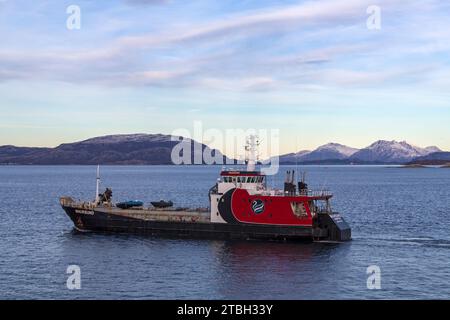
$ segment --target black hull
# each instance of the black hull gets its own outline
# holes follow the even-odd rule
[[[152,221],[138,219],[96,211],[90,214],[82,213],[77,213],[75,208],[63,206],[63,208],[74,224],[76,229],[80,231],[110,232],[115,233],[127,233],[189,238],[216,239],[263,240],[286,241],[313,241],[312,227],[286,226],[273,226],[242,224],[210,223],[200,223]]]
[[[287,226],[248,224],[191,222],[159,221],[137,219],[117,214],[112,214],[94,210],[82,210],[68,206],[63,206],[63,208],[74,224],[76,229],[83,231],[110,232],[119,233],[128,233],[191,238],[218,239],[264,240],[287,241],[332,241],[339,242],[351,240],[351,229],[342,217],[338,214],[319,214],[313,226]]]

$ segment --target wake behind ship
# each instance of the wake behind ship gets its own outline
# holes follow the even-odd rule
[[[351,229],[340,214],[332,211],[330,202],[332,194],[326,191],[310,191],[303,178],[296,186],[294,172],[288,172],[283,190],[267,188],[265,173],[256,170],[256,157],[250,156],[246,170],[222,170],[216,184],[209,191],[210,208],[174,208],[172,202],[152,202],[152,207],[145,207],[141,201],[130,201],[116,204],[112,202],[112,192],[109,188],[99,196],[99,174],[97,173],[97,196],[94,202],[78,202],[69,197],[60,197],[62,207],[73,222],[77,230],[86,231],[133,233],[179,237],[219,239],[258,239],[273,240],[346,241],[351,239]],[[256,140],[251,137],[247,148],[252,156],[256,153]]]

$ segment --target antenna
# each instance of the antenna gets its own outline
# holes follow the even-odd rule
[[[97,169],[96,186],[96,194],[95,201],[98,205],[100,199],[99,198],[100,179],[100,167],[98,164]]]
[[[247,144],[245,148],[245,149],[248,153],[247,171],[255,171],[258,158],[258,153],[257,155],[258,150],[257,147],[258,147],[260,143],[257,136],[255,135],[250,135],[247,140]]]
[[[299,151],[300,146],[299,148],[298,136],[296,136],[296,150],[294,150],[295,165],[297,172],[299,172],[298,157],[298,153],[300,150]]]

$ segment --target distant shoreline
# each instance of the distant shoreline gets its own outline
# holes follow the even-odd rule
[[[186,164],[179,165],[171,164],[4,164],[0,163],[0,166],[6,167],[11,166],[22,167],[37,166],[35,167],[43,166],[41,167],[48,166],[87,166],[85,167],[101,165],[102,166],[126,166],[133,167],[156,166],[168,166],[179,167],[194,166],[201,167],[205,166],[226,167],[241,167],[245,164],[224,165],[226,164]],[[346,167],[356,167],[369,166],[390,167],[388,166],[397,167],[401,167],[405,164],[356,164],[352,165],[346,164],[301,164],[283,163],[279,166],[293,167],[291,166],[319,166],[323,167],[325,166]]]
[[[243,155],[235,156],[230,158],[217,149],[212,148],[201,142],[189,139],[187,145],[180,145],[178,139],[174,140],[172,135],[154,134],[131,134],[127,135],[113,135],[97,137],[82,141],[62,144],[54,148],[19,147],[10,145],[0,146],[0,165],[95,165],[99,164],[116,165],[173,165],[174,156],[180,158],[176,162],[184,161],[193,163],[205,164],[206,160],[205,155],[210,154],[214,160],[221,161],[227,166],[226,162],[232,162],[237,163]],[[319,165],[332,166],[343,165],[347,166],[368,165],[403,165],[410,164],[443,165],[450,162],[450,153],[433,146],[424,148],[416,147],[405,142],[378,140],[366,148],[360,149],[350,147],[336,143],[329,143],[311,151],[304,150],[296,153],[283,154],[259,160],[265,162],[274,159],[281,165],[292,166]]]

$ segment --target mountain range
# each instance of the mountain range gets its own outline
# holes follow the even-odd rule
[[[450,152],[435,152],[430,154],[416,158],[408,164],[432,165],[448,165],[450,162]]]
[[[0,164],[43,165],[93,165],[97,164],[112,165],[161,165],[172,164],[171,155],[173,147],[179,143],[177,140],[173,141],[172,136],[159,134],[130,134],[128,135],[113,135],[98,137],[78,142],[63,144],[55,148],[34,148],[10,146],[0,146]],[[194,164],[195,154],[208,150],[212,156],[222,157],[223,161],[227,161],[226,157],[216,150],[192,140],[190,160]]]
[[[170,135],[156,134],[129,134],[127,135],[113,135],[98,137],[78,142],[62,144],[54,148],[17,147],[12,145],[0,146],[0,164],[41,165],[93,165],[97,164],[110,165],[163,165],[172,164],[171,155],[173,147],[178,144],[179,137],[174,138]],[[403,142],[379,140],[365,148],[359,149],[336,143],[328,143],[312,151],[306,150],[279,156],[280,164],[400,164],[409,163],[436,164],[446,163],[450,161],[450,152],[445,152],[434,146],[422,148]],[[230,159],[218,151],[198,142],[191,140],[191,152],[189,156],[192,164],[198,152],[207,151],[216,158],[220,158],[230,164]]]
[[[295,163],[304,164],[317,164],[321,163],[326,164],[348,164],[352,163],[357,164],[399,164],[411,162],[418,158],[430,156],[437,153],[442,156],[450,152],[443,152],[438,147],[432,146],[423,148],[412,145],[404,141],[399,142],[393,141],[379,140],[364,148],[360,149],[350,147],[336,143],[330,143],[319,147],[313,151],[303,150],[296,153],[285,154],[280,156],[280,164],[291,164]]]

